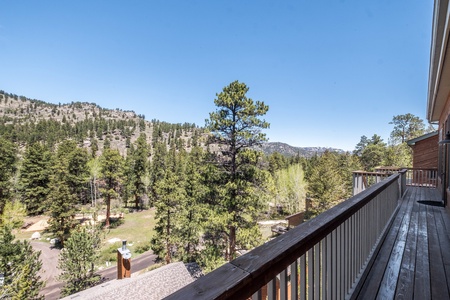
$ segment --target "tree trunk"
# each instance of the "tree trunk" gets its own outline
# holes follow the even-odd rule
[[[106,212],[105,228],[109,228],[110,224],[110,208],[111,198],[108,194],[106,202],[107,207]]]
[[[168,211],[167,218],[166,235],[166,254],[165,261],[166,259],[166,264],[169,264],[171,261],[171,255],[170,234],[170,208]]]
[[[136,193],[135,195],[135,208],[138,209],[139,207],[139,197]]]
[[[234,259],[235,258],[236,242],[236,230],[235,226],[230,226],[229,241],[229,254],[228,261],[230,261]]]

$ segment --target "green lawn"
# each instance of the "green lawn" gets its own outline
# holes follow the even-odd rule
[[[117,248],[121,247],[122,243],[121,240],[126,240],[128,249],[130,249],[133,257],[137,256],[150,248],[150,240],[154,234],[155,218],[154,220],[155,210],[154,208],[136,212],[124,213],[123,223],[115,228],[106,229],[101,233],[102,243],[100,251],[100,258],[97,265],[100,266],[105,266],[106,261],[115,262],[117,254]],[[21,230],[15,230],[14,234],[16,238],[21,240],[25,239],[29,240],[34,232]],[[41,232],[41,242],[49,242],[46,238],[51,238],[53,234]],[[29,218],[36,223],[38,219],[42,219],[42,215],[41,217]],[[108,241],[113,239],[118,239],[119,241],[115,243],[109,243]]]
[[[103,240],[101,250],[101,256],[99,264],[103,264],[107,261],[116,261],[117,248],[121,247],[121,241],[126,240],[127,242],[127,247],[131,252],[133,257],[135,257],[149,247],[150,240],[154,233],[155,219],[154,220],[155,210],[153,209],[149,209],[138,212],[124,214],[124,223],[115,228],[105,230],[102,234],[102,238]],[[117,242],[112,244],[107,241],[113,239],[121,239]]]

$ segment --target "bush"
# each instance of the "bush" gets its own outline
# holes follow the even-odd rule
[[[117,249],[121,247],[122,246],[121,242],[117,242],[110,245],[110,246],[105,249],[102,250],[100,254],[99,261],[102,264],[107,261],[116,261],[117,259]]]
[[[140,254],[145,252],[149,250],[150,250],[151,244],[150,246],[150,242],[144,242],[146,243],[142,243],[136,246],[134,250],[136,252],[134,253]]]

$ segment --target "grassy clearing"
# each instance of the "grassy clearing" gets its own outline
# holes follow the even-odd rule
[[[126,213],[124,216],[124,223],[118,227],[105,230],[102,234],[103,241],[100,253],[100,259],[99,264],[105,264],[105,261],[116,262],[117,248],[121,247],[121,240],[127,240],[127,247],[131,252],[133,257],[135,257],[144,251],[149,249],[150,241],[154,233],[155,219],[154,220],[155,210],[153,209],[149,209],[138,212]],[[119,239],[120,241],[113,243],[109,243],[108,241],[113,239]]]
[[[124,214],[123,224],[116,227],[104,230],[101,232],[102,243],[100,251],[100,258],[97,265],[100,266],[106,266],[106,262],[115,263],[117,255],[117,248],[121,247],[122,240],[126,240],[128,249],[130,249],[133,257],[135,257],[144,252],[150,249],[150,241],[154,233],[155,221],[155,208],[144,210],[137,212],[128,212]],[[16,230],[13,232],[17,239],[22,240],[30,240],[34,231]],[[46,233],[41,231],[41,237],[40,241],[49,243],[49,239],[53,237],[51,233]],[[42,216],[32,217],[27,219],[28,222],[37,223],[41,221],[44,217]],[[108,241],[116,238],[119,241],[115,243],[109,243]]]

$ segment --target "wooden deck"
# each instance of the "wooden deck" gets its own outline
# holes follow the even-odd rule
[[[450,215],[441,204],[441,197],[437,190],[433,188],[409,187],[401,201],[400,208],[385,239],[376,256],[365,280],[358,294],[355,298],[360,299],[450,299]]]

